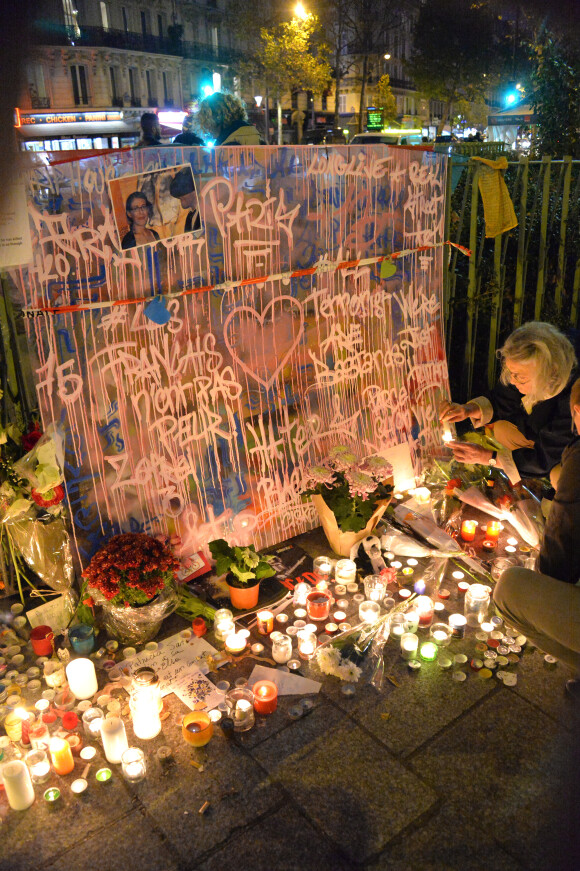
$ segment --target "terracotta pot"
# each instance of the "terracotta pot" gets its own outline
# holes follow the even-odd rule
[[[232,586],[229,581],[230,575],[227,575],[226,580],[230,595],[231,602],[233,607],[239,610],[250,610],[256,607],[258,603],[259,593],[259,581],[252,585],[245,585],[242,587]]]

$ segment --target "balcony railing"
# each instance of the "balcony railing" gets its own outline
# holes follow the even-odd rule
[[[59,30],[53,29],[49,32],[37,30],[36,38],[37,44],[77,46],[103,47],[157,54],[180,56],[184,58],[226,64],[239,60],[244,56],[242,51],[228,47],[187,41],[174,37],[166,37],[94,27],[82,26],[79,33],[75,34],[63,28]]]

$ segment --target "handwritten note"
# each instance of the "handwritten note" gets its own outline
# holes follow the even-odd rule
[[[126,674],[131,674],[137,669],[145,666],[153,669],[158,675],[162,697],[185,686],[189,676],[198,673],[202,676],[209,671],[208,657],[211,657],[218,666],[224,662],[220,662],[221,654],[204,639],[195,637],[187,639],[178,634],[161,641],[156,651],[144,651],[126,660],[119,665]]]

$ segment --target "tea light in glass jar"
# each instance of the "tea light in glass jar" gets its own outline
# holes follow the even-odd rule
[[[144,753],[140,748],[130,747],[122,755],[121,759],[122,773],[125,779],[129,782],[135,783],[144,779],[146,775],[146,765]]]
[[[380,605],[375,601],[367,601],[362,602],[359,606],[358,614],[359,618],[359,621],[369,625],[376,623],[380,616]]]
[[[281,613],[277,615],[275,619],[277,624],[284,627],[288,624],[289,616],[285,613]]]
[[[390,629],[390,634],[395,638],[400,638],[405,632],[405,615],[398,613],[393,615],[390,619],[389,623]]]
[[[213,724],[208,714],[202,711],[191,711],[184,716],[182,723],[182,736],[185,741],[192,746],[197,747],[205,746],[209,741],[213,734]]]
[[[416,659],[418,647],[418,637],[413,633],[403,633],[401,636],[401,655],[403,659],[408,660]]]
[[[443,623],[435,623],[430,630],[430,637],[435,644],[439,647],[444,647],[448,645],[451,639],[452,631],[450,627]]]
[[[386,583],[381,576],[375,574],[371,575],[367,575],[364,579],[363,582],[366,598],[371,601],[380,602],[385,596],[387,591],[387,587]]]
[[[471,520],[463,520],[461,527],[461,538],[465,541],[469,542],[474,540],[478,524],[477,521]]]
[[[274,661],[280,664],[285,664],[292,657],[292,640],[290,636],[285,634],[280,633],[272,643],[272,657]]]
[[[119,764],[123,753],[128,747],[128,743],[124,724],[122,718],[115,716],[111,716],[102,720],[100,728],[104,751],[107,761],[113,764]]]
[[[417,611],[412,609],[403,614],[404,620],[404,631],[408,633],[416,633],[418,629],[419,621],[419,615]]]
[[[502,524],[498,521],[489,521],[486,526],[486,539],[493,540],[497,540],[502,529]]]
[[[214,626],[213,626],[215,638],[220,641],[224,641],[227,636],[235,630],[233,618],[233,613],[230,609],[222,608],[217,610],[214,616]]]
[[[83,713],[82,718],[85,734],[89,737],[95,739],[100,738],[100,729],[104,714],[103,710],[97,707],[91,707]]]
[[[317,641],[315,633],[306,632],[302,630],[297,634],[298,644],[298,652],[300,657],[305,660],[311,659],[315,653]]]
[[[333,565],[331,560],[327,557],[323,556],[319,556],[314,559],[313,564],[313,571],[319,581],[329,581],[331,578]]]
[[[426,487],[419,487],[414,490],[412,495],[417,503],[422,504],[426,504],[430,501],[431,495],[430,490]]]
[[[246,636],[238,632],[233,632],[225,638],[225,647],[228,652],[234,654],[240,654],[246,647],[247,642],[246,640]]]
[[[355,582],[356,574],[356,564],[354,561],[347,559],[342,559],[337,561],[335,568],[335,579],[337,583],[347,584]]]
[[[309,619],[315,621],[323,621],[328,619],[330,608],[331,596],[328,592],[317,590],[308,593],[306,606]]]
[[[28,752],[25,757],[25,761],[31,776],[32,782],[40,784],[46,781],[50,775],[50,763],[46,752],[42,749],[36,749]]]
[[[268,610],[263,610],[258,612],[256,616],[258,632],[263,635],[268,635],[273,631],[274,625],[274,616],[272,612]]]
[[[306,603],[306,599],[308,594],[312,588],[308,583],[304,582],[300,582],[294,587],[293,596],[293,607],[304,607]]]
[[[414,601],[413,605],[419,616],[419,627],[426,628],[430,626],[433,620],[434,612],[434,604],[432,599],[427,596],[418,596]]]

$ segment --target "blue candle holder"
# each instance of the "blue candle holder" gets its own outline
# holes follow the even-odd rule
[[[69,629],[69,640],[74,651],[80,654],[88,654],[93,651],[95,644],[95,635],[93,627],[87,624],[79,624]]]

